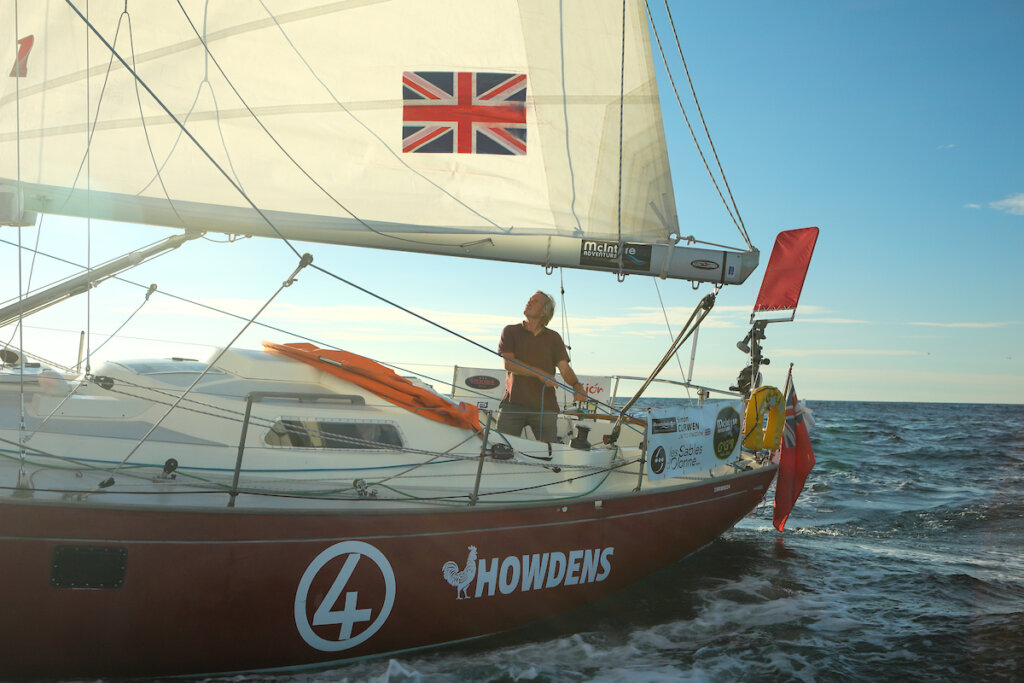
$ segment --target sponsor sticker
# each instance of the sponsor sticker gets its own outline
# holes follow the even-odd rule
[[[740,422],[737,401],[710,401],[698,406],[679,406],[649,410],[647,441],[650,456],[649,479],[659,479],[684,476],[692,473],[707,470],[738,457],[739,453]]]
[[[595,240],[583,240],[581,244],[580,265],[613,268],[618,267],[619,255],[619,243]],[[622,243],[622,267],[632,270],[650,271],[651,258],[651,244]]]
[[[698,259],[691,261],[690,265],[696,269],[705,270],[716,270],[719,268],[719,264],[717,262],[709,260]]]
[[[673,433],[678,431],[677,425],[677,421],[675,417],[668,417],[666,418],[652,418],[652,423],[651,428],[653,433],[658,434]]]
[[[740,415],[732,406],[726,406],[720,410],[715,420],[713,442],[714,453],[717,459],[726,460],[730,457],[738,444],[740,431]]]
[[[475,375],[469,377],[464,380],[465,385],[471,388],[479,390],[487,390],[495,388],[499,386],[500,380],[494,377],[486,375]]]
[[[665,448],[661,446],[658,446],[651,456],[650,462],[651,470],[656,474],[660,475],[664,473],[667,461]]]
[[[455,597],[459,600],[494,596],[499,593],[504,595],[535,590],[542,590],[605,581],[612,569],[611,560],[615,547],[570,550],[566,552],[557,551],[524,555],[498,556],[478,559],[476,546],[469,546],[465,562],[447,561],[440,567],[443,580],[454,589]]]

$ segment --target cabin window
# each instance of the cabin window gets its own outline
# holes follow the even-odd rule
[[[368,421],[289,418],[279,418],[267,433],[264,440],[267,445],[296,448],[361,450],[374,449],[396,450],[402,447],[403,443],[397,426],[392,423],[376,421]]]

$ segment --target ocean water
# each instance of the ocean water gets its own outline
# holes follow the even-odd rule
[[[810,401],[817,425],[810,434],[818,461],[783,535],[772,529],[770,502],[699,553],[602,603],[552,623],[462,647],[354,663],[324,671],[275,676],[242,676],[219,680],[303,682],[364,681],[395,682],[502,681],[871,681],[1024,680],[1024,406],[838,402]]]

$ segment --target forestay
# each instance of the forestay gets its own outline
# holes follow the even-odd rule
[[[669,248],[679,236],[643,2],[613,0],[559,3],[547,0],[341,1],[129,3],[130,23],[121,0],[37,3],[5,1],[0,6],[1,43],[14,77],[0,79],[0,182],[21,180],[25,209],[239,234],[284,235],[289,238],[725,282],[741,282],[757,264],[757,252]]]

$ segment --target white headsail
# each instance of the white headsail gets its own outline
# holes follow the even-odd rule
[[[295,239],[739,283],[757,266],[757,253],[675,248],[678,229],[643,2],[634,1],[468,0],[382,0],[142,3],[102,0],[37,3],[0,2],[0,56],[14,67],[0,79],[0,182],[20,184],[25,209],[227,233],[286,236]]]

